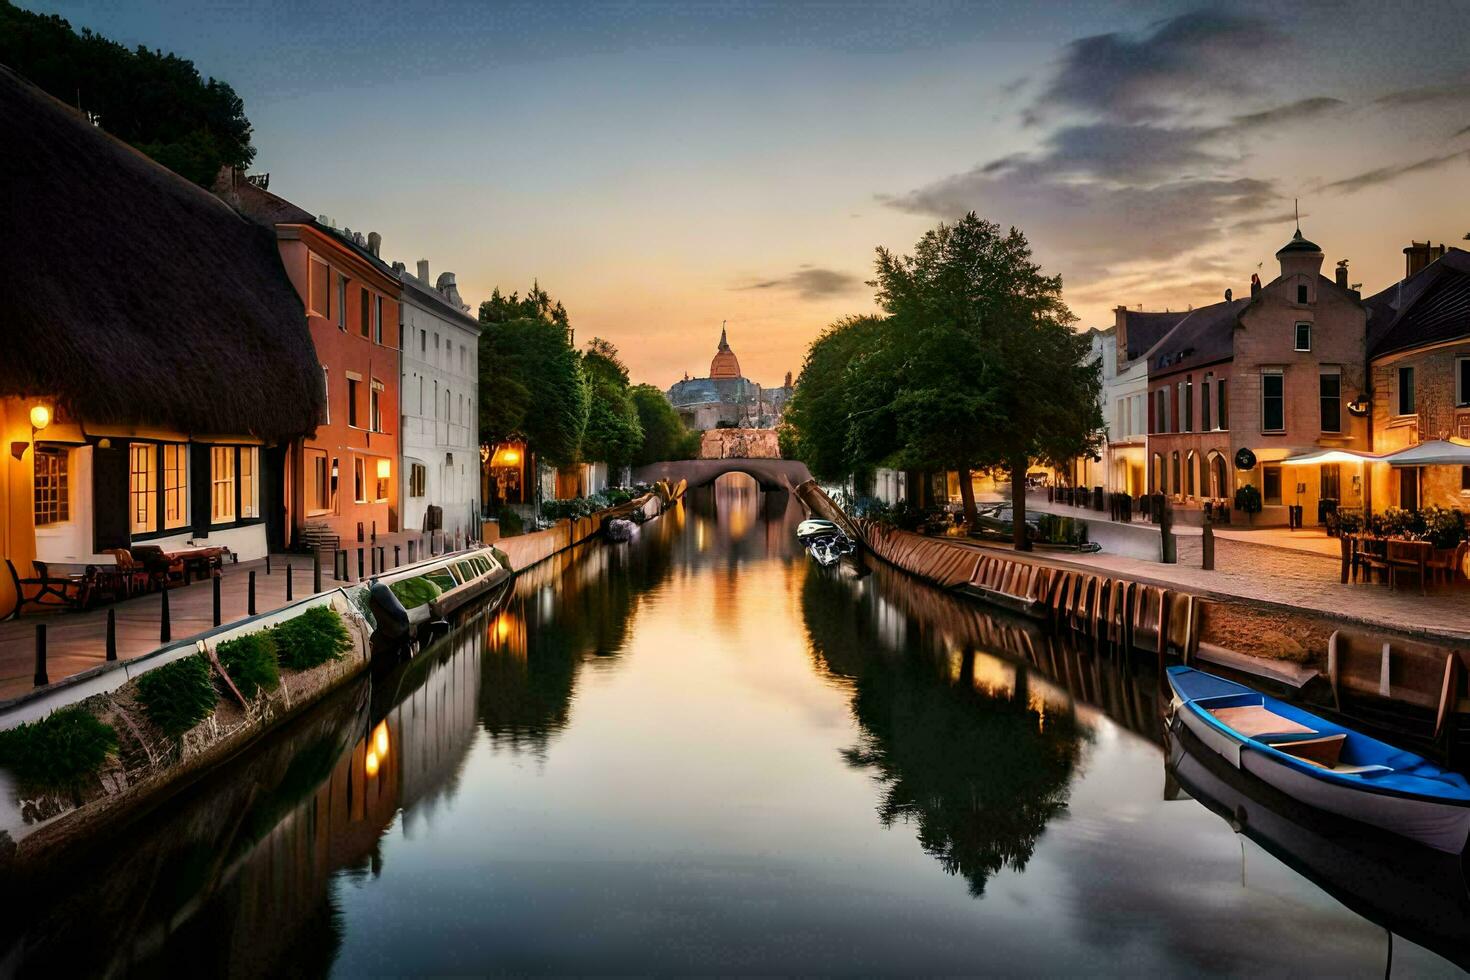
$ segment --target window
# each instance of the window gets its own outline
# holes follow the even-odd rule
[[[1284,375],[1278,370],[1268,370],[1262,372],[1262,432],[1281,432],[1285,430],[1284,407]]]
[[[1340,501],[1340,464],[1333,463],[1320,466],[1320,499]]]
[[[1470,406],[1470,357],[1457,357],[1455,369],[1456,373],[1456,405],[1460,407]]]
[[[355,457],[353,461],[354,467],[354,501],[361,503],[367,502],[366,489],[365,461],[362,457]]]
[[[445,418],[446,422],[453,422],[452,407],[452,393],[446,386],[445,393],[445,400],[444,404]]]
[[[410,497],[423,497],[426,493],[426,480],[427,468],[423,464],[416,463],[411,464],[409,493]]]
[[[1171,484],[1174,493],[1179,494],[1182,486],[1181,479],[1181,465],[1180,454],[1176,449],[1171,456]]]
[[[1311,324],[1308,322],[1298,322],[1295,326],[1295,340],[1294,351],[1305,352],[1311,350]]]
[[[1186,495],[1191,496],[1195,495],[1195,478],[1197,462],[1197,457],[1195,452],[1191,450],[1188,453],[1186,458],[1184,491]]]
[[[422,418],[424,410],[424,376],[418,375],[418,402],[419,406],[418,415]]]
[[[1307,304],[1309,300],[1308,286],[1304,283],[1297,285],[1297,304]]]
[[[375,500],[379,502],[387,501],[389,496],[389,482],[391,474],[391,462],[385,458],[380,458],[375,461],[376,482],[375,487]]]
[[[349,377],[347,383],[348,413],[348,423],[350,427],[359,427],[358,408],[360,380]]]
[[[1223,378],[1217,382],[1218,430],[1229,430],[1227,391],[1227,380]]]
[[[331,488],[327,454],[323,451],[315,450],[306,450],[306,473],[305,504],[308,512],[324,512],[331,510]]]
[[[130,448],[130,472],[129,495],[131,518],[131,531],[135,534],[156,531],[157,507],[157,457],[155,443],[131,443]]]
[[[258,460],[259,449],[253,446],[239,448],[240,519],[258,518],[260,514],[257,487]]]
[[[310,263],[310,311],[323,317],[330,318],[330,270],[327,264],[313,258]]]
[[[223,446],[213,446],[211,450],[211,523],[229,523],[235,521],[235,447]]]
[[[1181,416],[1183,420],[1182,432],[1193,432],[1193,387],[1192,376],[1187,376],[1180,390],[1182,407]]]
[[[1397,372],[1397,395],[1396,399],[1397,415],[1402,416],[1415,415],[1414,367],[1400,367]]]
[[[339,328],[346,331],[347,278],[339,275],[337,279],[337,306],[336,315]]]
[[[69,520],[68,454],[64,448],[36,445],[34,452],[34,522],[37,527]]]
[[[171,443],[163,445],[164,528],[175,528],[183,526],[187,521],[188,446],[184,444]]]
[[[427,346],[427,331],[422,329],[420,330],[421,354],[426,354]]]
[[[1164,464],[1162,455],[1158,453],[1154,453],[1152,458],[1151,477],[1154,491],[1162,493],[1167,492]]]
[[[1339,372],[1324,371],[1319,377],[1320,412],[1321,418],[1321,431],[1325,433],[1336,433],[1341,431],[1341,381]]]
[[[1216,452],[1209,461],[1211,474],[1210,489],[1210,495],[1219,498],[1226,498],[1227,473],[1224,455]]]
[[[1211,430],[1211,413],[1212,409],[1211,400],[1212,393],[1211,388],[1213,377],[1213,373],[1207,373],[1203,379],[1201,387],[1201,431],[1207,432]]]
[[[381,409],[381,403],[384,386],[382,382],[372,380],[370,390],[370,418],[371,430],[377,432],[383,432]]]
[[[360,335],[365,338],[370,337],[371,323],[371,304],[372,296],[366,288],[361,288],[360,293],[360,306],[359,327]]]
[[[1282,495],[1281,470],[1280,466],[1266,466],[1263,470],[1263,500],[1266,505],[1280,505],[1282,501]]]
[[[383,342],[383,296],[375,296],[374,323],[374,338],[376,343],[381,345]]]
[[[1461,466],[1461,495],[1470,495],[1470,466]]]
[[[321,424],[329,424],[331,420],[330,405],[330,389],[329,372],[327,366],[322,366],[324,389],[324,398],[321,419]]]

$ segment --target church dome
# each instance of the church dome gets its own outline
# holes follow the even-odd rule
[[[728,344],[725,331],[723,327],[717,352],[711,363],[709,377],[713,379],[733,379],[742,377],[738,359]]]

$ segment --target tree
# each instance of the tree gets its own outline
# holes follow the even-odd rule
[[[853,413],[871,408],[861,398],[879,398],[872,384],[864,385],[860,379],[872,352],[878,350],[887,324],[883,317],[857,316],[840,319],[828,327],[809,347],[803,367],[785,411],[780,435],[783,456],[805,462],[814,476],[834,483],[871,464],[872,457],[884,453],[874,434],[878,427],[872,423],[862,430],[869,438],[858,446],[849,437],[854,428]]]
[[[602,338],[592,338],[582,356],[583,371],[588,383],[590,399],[587,423],[582,446],[582,457],[586,460],[608,463],[612,467],[620,467],[631,463],[643,445],[643,435],[637,410],[629,393],[629,377],[626,367],[621,361],[615,346]]]
[[[1101,384],[1098,364],[1088,362],[1088,341],[1069,327],[1074,319],[1061,298],[1061,277],[1043,275],[1023,234],[1013,227],[1007,232],[971,212],[953,226],[941,224],[921,237],[912,256],[899,256],[878,248],[876,298],[898,328],[887,332],[888,350],[880,349],[872,384],[881,390],[897,389],[890,405],[901,459],[940,462],[959,472],[967,520],[976,520],[970,474],[973,467],[1007,469],[1011,474],[1016,548],[1029,550],[1025,524],[1025,476],[1032,459],[1066,460],[1095,450],[1103,424],[1098,401]]]
[[[0,0],[0,65],[4,63],[59,100],[91,113],[103,128],[194,183],[210,187],[223,166],[246,168],[255,157],[251,126],[240,99],[229,85],[213,78],[203,79],[190,60],[139,46],[136,51],[84,29],[78,35],[61,16],[31,13]]]
[[[661,390],[651,384],[639,384],[630,388],[629,392],[636,410],[643,436],[642,444],[633,461],[635,465],[644,465],[655,462],[693,458],[697,454],[699,437],[688,430],[683,421]]]
[[[491,299],[482,302],[479,313],[481,323],[501,323],[516,319],[535,319],[569,329],[569,315],[560,301],[553,302],[548,293],[539,286],[539,281],[533,281],[533,286],[524,299],[516,292],[512,292],[509,297],[504,296],[497,286],[493,289]]]
[[[546,319],[522,318],[487,323],[483,304],[480,317],[483,325],[479,342],[481,438],[491,443],[521,435],[541,459],[553,465],[568,465],[578,460],[589,411],[589,395],[581,359],[569,343],[566,329]]]

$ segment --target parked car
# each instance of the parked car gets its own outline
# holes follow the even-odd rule
[[[977,510],[976,527],[970,531],[973,535],[985,537],[1002,537],[1008,540],[1014,537],[1014,508],[1007,503],[983,507]],[[1037,540],[1040,531],[1039,515],[1029,512],[1025,518],[1029,540]]]

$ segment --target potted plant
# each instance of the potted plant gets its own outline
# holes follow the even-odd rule
[[[1234,504],[1235,508],[1244,512],[1248,515],[1248,519],[1253,523],[1254,515],[1262,510],[1262,500],[1259,490],[1252,484],[1244,484],[1235,491]]]

